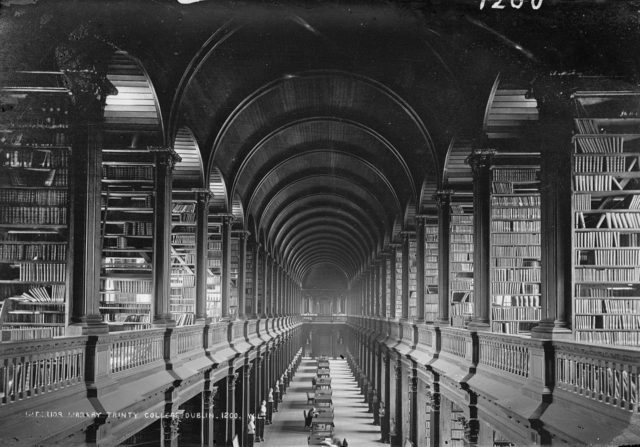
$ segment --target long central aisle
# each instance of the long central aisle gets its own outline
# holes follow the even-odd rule
[[[335,436],[341,440],[347,438],[350,447],[367,447],[380,442],[380,436],[379,427],[372,424],[373,420],[372,414],[367,412],[367,405],[360,394],[353,376],[345,360],[330,360],[330,371],[332,380],[333,400],[335,415]],[[316,360],[305,358],[301,362],[297,372],[279,408],[279,412],[273,414],[273,424],[265,427],[265,442],[255,445],[265,447],[306,447],[309,430],[304,428],[303,411],[308,410],[312,405],[307,403],[306,391],[312,394],[311,381],[316,371]]]

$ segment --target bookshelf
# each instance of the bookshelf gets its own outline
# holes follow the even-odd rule
[[[385,272],[386,276],[385,287],[384,293],[386,293],[386,308],[384,309],[386,317],[390,318],[391,314],[391,305],[392,307],[391,298],[391,292],[395,286],[391,282],[391,268],[392,262],[390,256],[385,256],[382,261],[385,262]]]
[[[0,104],[4,112],[0,115],[0,256],[0,300],[2,307],[0,314],[1,337],[2,341],[47,338],[64,335],[68,319],[68,283],[70,230],[69,225],[69,171],[71,152],[69,126],[70,97],[67,90],[62,88],[41,88],[42,82],[62,85],[61,73],[22,73],[15,79],[17,87],[7,87],[0,91]]]
[[[526,334],[539,322],[541,315],[540,301],[541,259],[541,235],[539,179],[540,170],[538,165],[527,163],[532,157],[520,160],[509,159],[510,165],[500,165],[492,167],[491,222],[491,263],[490,267],[491,281],[491,328],[493,332],[513,334]]]
[[[220,319],[222,315],[221,301],[222,255],[221,224],[209,221],[209,225],[208,246],[207,291],[206,308],[207,316],[216,321]]]
[[[239,297],[238,282],[240,267],[240,238],[236,235],[232,235],[230,247],[231,248],[230,263],[230,290],[229,303],[230,315],[233,317],[237,317],[241,311],[238,308]]]
[[[245,270],[246,268],[245,281],[245,314],[249,317],[252,315],[254,307],[253,306],[253,302],[255,298],[254,293],[255,293],[254,276],[254,251],[249,244],[247,247],[245,262],[246,260]]]
[[[640,107],[640,92],[577,92],[574,96],[576,112],[572,167],[573,175],[572,213],[573,277],[574,304],[573,325],[576,340],[584,342],[634,346],[640,346],[640,236],[640,121],[638,114]]]
[[[438,282],[439,278],[438,273],[438,225],[429,223],[425,225],[425,259],[424,263],[425,267],[425,322],[431,322],[436,321],[438,314]]]
[[[473,200],[471,196],[453,196],[450,206],[450,257],[449,261],[450,275],[450,322],[453,327],[465,327],[473,315],[473,254],[474,248],[473,225]]]
[[[111,326],[110,330],[121,330],[142,329],[150,327],[151,317],[152,290],[154,189],[155,167],[152,154],[147,149],[138,149],[104,148],[103,153],[102,198],[102,259],[100,299],[100,310],[104,320]]]
[[[196,199],[193,192],[174,190],[172,195],[171,250],[171,284],[169,308],[178,326],[195,324],[196,278]]]
[[[414,238],[409,238],[409,256],[408,267],[409,271],[408,274],[409,280],[408,284],[409,302],[409,318],[414,319],[418,317],[417,312],[417,263],[416,259],[417,249],[417,240]]]

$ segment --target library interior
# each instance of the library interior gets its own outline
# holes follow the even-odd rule
[[[0,444],[8,446],[369,446],[420,447],[640,445],[640,0],[284,0],[280,1],[184,0],[0,0]]]

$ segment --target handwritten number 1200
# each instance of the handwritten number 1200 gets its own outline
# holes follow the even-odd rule
[[[484,8],[487,3],[491,3],[491,9],[505,9],[507,6],[507,0],[481,0],[480,5],[480,10],[484,9]],[[510,7],[514,9],[520,9],[524,4],[527,0],[509,0]],[[537,10],[541,8],[543,0],[530,0],[532,10]]]

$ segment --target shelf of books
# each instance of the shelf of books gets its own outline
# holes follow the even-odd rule
[[[229,308],[231,317],[235,318],[239,314],[238,303],[238,281],[240,261],[240,241],[237,236],[233,235],[231,239],[230,274],[230,285]]]
[[[409,238],[409,259],[408,266],[409,270],[408,275],[409,280],[408,284],[409,302],[409,318],[414,319],[418,317],[417,312],[417,264],[416,260],[417,246],[417,240],[414,238]]]
[[[222,251],[221,228],[219,223],[210,222],[209,223],[208,249],[207,288],[206,310],[207,316],[216,321],[220,319],[222,315],[221,302],[221,283]]]
[[[178,326],[195,324],[196,278],[196,199],[193,192],[174,190],[172,196],[171,271],[171,283],[169,308]]]
[[[453,327],[465,327],[473,315],[473,256],[474,248],[473,225],[473,200],[471,195],[458,194],[452,196],[450,208],[450,253],[449,257],[450,279],[450,322]]]
[[[438,273],[438,225],[435,223],[427,223],[425,226],[425,259],[424,263],[425,267],[425,322],[435,322],[438,316],[438,282],[439,278]]]
[[[153,225],[155,167],[152,154],[148,150],[124,148],[103,149],[102,198],[102,258],[100,310],[104,320],[111,326],[110,330],[128,330],[149,328],[151,323],[153,244],[154,230]]]
[[[402,318],[402,292],[403,294],[402,285],[402,249],[400,245],[395,251],[395,281],[396,293],[395,300],[396,318]]]
[[[245,261],[246,261],[245,266],[246,271],[245,278],[245,315],[252,316],[253,304],[255,298],[254,271],[254,251],[248,243],[247,247]]]
[[[70,99],[68,91],[55,85],[61,84],[61,73],[20,73],[13,87],[3,88],[0,92],[0,105],[3,111],[0,115],[0,260],[0,304],[2,308],[0,315],[1,340],[24,340],[55,337],[64,335],[68,319],[68,287],[67,273],[69,266],[68,247],[70,234],[69,227],[69,163],[71,155],[70,139],[68,135]],[[50,88],[38,87],[45,84],[55,86]]]
[[[390,256],[386,256],[384,257],[386,278],[385,284],[386,290],[383,292],[386,293],[386,309],[384,309],[386,317],[391,317],[391,305],[392,307],[391,298],[391,292],[394,286],[391,282],[391,269],[392,261]]]
[[[493,332],[512,334],[526,334],[539,322],[541,315],[540,301],[541,259],[540,183],[539,174],[539,165],[530,164],[531,158],[522,159],[520,164],[500,165],[494,166],[492,171],[491,218],[490,242],[491,248],[491,328]],[[519,160],[510,158],[508,164]]]
[[[575,120],[575,133],[573,139],[573,266],[574,308],[573,325],[576,339],[583,342],[634,346],[640,346],[640,92],[576,92],[574,99],[578,116]]]

